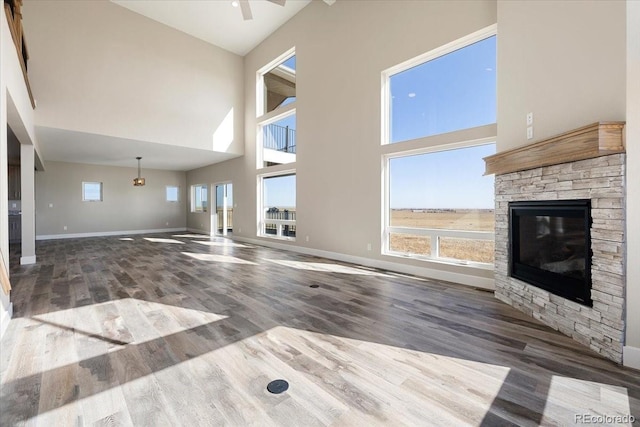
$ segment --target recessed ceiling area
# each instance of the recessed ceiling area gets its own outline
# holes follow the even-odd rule
[[[164,1],[152,0],[145,1],[125,0],[112,0],[112,2],[142,15],[239,55],[244,56],[276,30],[311,2],[311,0],[287,0],[284,6],[265,0],[249,0],[253,19],[244,21],[239,7],[234,7],[231,0],[168,0]]]
[[[155,169],[181,171],[186,171],[238,157],[239,155],[192,148],[94,134],[37,126],[36,135],[39,141],[47,141],[41,147],[43,157],[48,161],[53,161],[127,167],[137,167],[135,157],[140,156],[145,169]]]

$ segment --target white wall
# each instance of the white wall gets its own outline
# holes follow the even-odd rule
[[[501,152],[599,121],[625,121],[625,36],[625,1],[530,1],[498,0],[498,85],[497,92],[498,114],[498,132],[497,151]],[[526,115],[529,111],[534,113],[534,140],[526,140]]]
[[[36,172],[36,233],[38,239],[66,235],[108,233],[124,231],[135,231],[186,228],[186,217],[185,172],[142,169],[142,175],[146,180],[146,185],[142,187],[134,187],[132,181],[137,175],[137,169],[57,162],[47,162],[46,172]],[[103,202],[82,202],[82,182],[103,182]],[[180,201],[176,203],[166,202],[166,185],[174,185],[180,187]]]
[[[292,47],[296,47],[297,65],[297,231],[299,238],[291,246],[348,255],[378,262],[393,262],[410,266],[428,267],[438,272],[468,274],[490,282],[493,274],[491,270],[480,270],[432,262],[423,262],[380,255],[382,222],[381,172],[381,72],[392,66],[495,23],[497,18],[495,1],[476,1],[472,2],[440,1],[419,2],[411,1],[338,1],[331,8],[322,2],[313,2],[245,57],[245,125],[246,145],[244,158],[188,173],[188,184],[234,179],[234,202],[240,205],[234,211],[234,235],[256,238],[256,94],[256,71]],[[200,224],[190,216],[189,225]],[[372,243],[373,251],[367,251],[367,243]]]
[[[25,32],[28,38],[31,59],[29,69],[33,91],[38,103],[36,125],[41,126],[196,148],[213,150],[213,135],[228,114],[232,111],[234,140],[229,147],[215,147],[217,151],[242,154],[243,146],[242,114],[243,110],[243,66],[241,57],[151,20],[108,1],[57,1],[53,2],[27,1],[23,8]]]

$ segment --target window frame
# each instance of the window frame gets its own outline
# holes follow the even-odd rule
[[[268,166],[264,166],[264,152],[263,128],[268,125],[288,117],[295,114],[297,123],[297,90],[296,93],[296,100],[288,104],[269,112],[265,112],[265,90],[264,75],[279,65],[296,55],[295,45],[261,68],[256,73],[256,116],[257,120],[256,125],[256,168],[258,171],[263,170],[270,170],[286,165],[285,167],[289,168],[297,162],[297,152],[296,155],[296,161],[280,165]]]
[[[264,203],[265,199],[264,194],[264,181],[265,179],[296,175],[296,216],[297,214],[297,176],[296,169],[288,169],[286,170],[263,173],[257,175],[257,193],[258,197],[257,210],[257,225],[256,236],[261,237],[275,239],[279,240],[296,241],[296,237],[286,236],[282,236],[282,226],[289,225],[297,226],[296,225],[297,220],[270,220],[266,221],[264,216],[265,212]],[[277,226],[277,230],[276,235],[267,234],[263,232],[265,223],[273,224]]]
[[[494,263],[485,263],[474,261],[439,257],[439,238],[443,237],[478,240],[495,240],[495,232],[481,231],[438,229],[391,226],[390,185],[390,160],[398,158],[449,151],[459,149],[495,144],[495,137],[486,137],[480,139],[444,145],[439,145],[413,150],[383,154],[383,186],[384,190],[383,201],[383,235],[381,251],[383,255],[415,259],[441,262],[449,264],[466,265],[484,268],[493,268]],[[424,255],[394,251],[390,249],[390,237],[391,233],[413,235],[430,237],[432,251],[430,256]]]
[[[165,188],[165,199],[167,203],[178,203],[180,200],[180,187],[176,185],[167,185]],[[171,188],[175,188],[176,190],[176,200],[169,200],[168,190]]]
[[[387,69],[381,73],[381,150],[382,228],[381,254],[385,256],[399,257],[455,265],[459,265],[485,269],[493,269],[495,264],[439,257],[439,238],[444,237],[480,240],[495,240],[495,232],[435,229],[404,227],[391,227],[390,190],[390,159],[426,154],[491,144],[496,142],[497,130],[496,123],[474,127],[392,143],[391,138],[391,93],[390,80],[392,76],[478,42],[497,35],[497,25],[494,24]],[[390,251],[390,237],[392,233],[397,234],[406,234],[430,237],[432,250],[430,256],[417,254]]]
[[[407,141],[391,143],[391,94],[390,77],[420,65],[471,45],[475,43],[497,35],[497,23],[480,30],[424,53],[387,69],[382,72],[382,83],[381,140],[382,145],[401,145],[411,141],[421,140],[444,134],[431,135]],[[479,129],[484,126],[478,126]],[[463,129],[453,132],[459,132]]]
[[[93,181],[83,181],[82,184],[82,201],[85,202],[103,202],[104,200],[104,187],[103,182]],[[99,199],[90,199],[86,197],[86,192],[85,185],[88,184],[98,184],[100,187],[99,195]]]
[[[207,184],[193,184],[191,186],[190,195],[191,199],[190,204],[190,213],[206,213],[208,208],[203,206],[200,210],[197,210],[195,193],[197,187],[203,188],[205,193],[207,194],[207,202],[209,201],[209,197],[208,193],[209,189]]]

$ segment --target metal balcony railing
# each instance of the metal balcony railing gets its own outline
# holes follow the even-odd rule
[[[263,127],[263,148],[294,154],[296,153],[296,130],[292,129],[287,126],[282,126],[274,124],[270,124]]]

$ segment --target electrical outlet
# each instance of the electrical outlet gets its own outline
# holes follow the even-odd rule
[[[527,139],[533,139],[533,126],[529,126],[528,128],[527,126]]]
[[[53,208],[54,204],[53,206],[53,203],[49,203],[49,208]]]
[[[67,231],[65,230],[67,230],[67,226],[65,226],[67,225],[63,226],[63,230]]]
[[[242,230],[240,227],[238,230],[238,233],[241,233],[242,231]]]
[[[12,203],[12,208],[17,208],[17,204],[16,203]]]
[[[169,222],[166,222],[166,226],[169,226]]]
[[[305,239],[306,239],[306,242],[309,242],[309,236],[307,235]]]
[[[369,243],[367,245],[367,251],[371,251],[372,249],[372,245],[373,244]]]
[[[529,126],[533,125],[533,113],[531,112],[529,112],[526,117],[526,122],[528,127]]]

